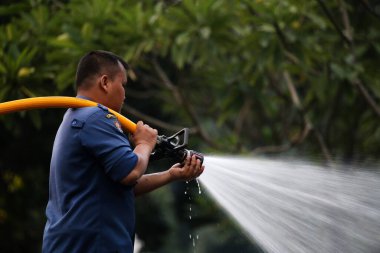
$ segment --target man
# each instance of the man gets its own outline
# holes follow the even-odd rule
[[[100,106],[75,109],[68,109],[59,128],[54,143],[51,162],[49,189],[49,200],[46,210],[47,220],[44,232],[42,249],[44,253],[61,252],[76,252],[80,253],[93,252],[108,252],[133,253],[135,222],[134,196],[149,192],[170,182],[177,180],[190,180],[196,178],[203,172],[204,168],[195,157],[187,157],[184,165],[176,164],[165,172],[144,175],[148,165],[149,157],[156,144],[157,136],[157,131],[140,121],[137,125],[136,131],[131,138],[134,145],[133,150],[126,136],[122,131],[116,117],[108,111],[108,108],[120,112],[125,96],[124,88],[127,82],[127,76],[126,71],[128,67],[124,60],[110,52],[102,51],[92,51],[85,55],[79,62],[76,76],[77,96],[97,102]]]

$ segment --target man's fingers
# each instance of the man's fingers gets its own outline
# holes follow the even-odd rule
[[[194,160],[193,166],[194,164],[193,171],[193,178],[195,178],[199,176],[201,172],[201,161],[194,156],[195,162]]]
[[[203,173],[204,167],[201,163],[200,159],[196,159],[198,158],[194,155],[190,156],[191,155],[188,155],[185,162],[185,165],[183,166],[185,178],[187,178],[187,180],[191,180],[196,178],[200,176]]]
[[[191,159],[191,164],[193,169],[196,169],[197,163],[196,162],[196,158],[194,154]]]

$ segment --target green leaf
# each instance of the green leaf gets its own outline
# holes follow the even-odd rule
[[[333,72],[338,78],[343,80],[344,79],[347,77],[347,74],[344,68],[339,65],[335,63],[332,63],[331,66],[331,68]]]

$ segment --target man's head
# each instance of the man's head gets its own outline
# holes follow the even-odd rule
[[[120,57],[110,52],[98,50],[92,51],[83,56],[78,64],[76,76],[76,86],[78,95],[82,95],[88,97],[96,102],[98,102],[116,111],[120,112],[125,96],[125,92],[124,87],[127,82],[127,77],[126,70],[129,68],[127,63]]]

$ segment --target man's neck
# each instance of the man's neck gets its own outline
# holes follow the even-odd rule
[[[77,91],[77,97],[81,97],[85,99],[90,100],[94,102],[99,103],[105,106],[109,107],[106,100],[105,101],[105,97],[93,91],[92,91],[81,90]]]
[[[99,98],[101,97],[95,92],[91,90],[78,90],[77,93],[77,97],[82,97],[92,101],[101,103],[102,101],[103,100]]]

